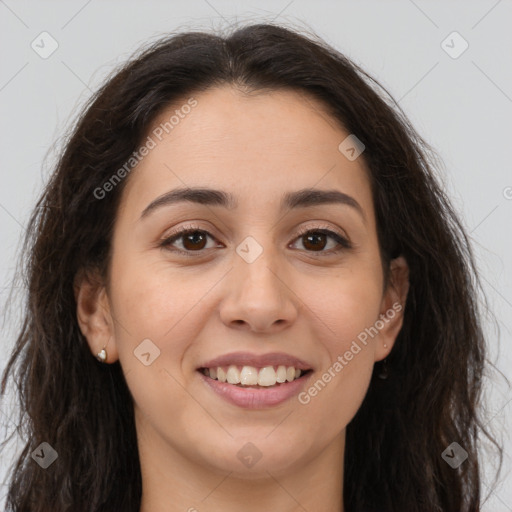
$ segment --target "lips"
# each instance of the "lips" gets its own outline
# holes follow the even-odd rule
[[[299,393],[311,376],[313,370],[311,365],[305,361],[289,354],[283,353],[272,353],[257,355],[245,352],[237,352],[217,357],[203,363],[197,369],[202,381],[220,397],[239,407],[254,409],[260,409],[278,405],[282,403]]]
[[[197,367],[198,370],[205,368],[228,367],[232,365],[241,367],[245,366],[249,366],[260,369],[269,366],[280,366],[293,367],[297,369],[305,371],[313,369],[312,365],[305,361],[289,354],[276,352],[258,355],[247,352],[233,352],[235,353],[226,354],[204,362]]]

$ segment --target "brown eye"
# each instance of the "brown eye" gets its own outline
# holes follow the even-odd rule
[[[310,229],[299,234],[297,240],[302,240],[302,244],[307,252],[315,252],[320,254],[318,255],[328,255],[339,252],[344,249],[350,249],[352,246],[346,238],[335,232],[327,229]],[[328,245],[328,240],[330,239],[334,241],[334,242],[332,247],[325,250]]]
[[[311,253],[317,253],[321,256],[327,256],[352,247],[350,243],[346,238],[335,232],[328,229],[310,229],[299,234],[296,240],[301,240],[305,251]],[[209,247],[206,247],[208,238],[215,239],[209,232],[192,226],[183,229],[174,233],[160,243],[160,246],[165,248],[170,251],[176,252],[188,256],[192,256],[194,252],[200,253]],[[332,245],[329,249],[329,239],[333,241]],[[181,247],[174,245],[178,242],[181,242]]]
[[[186,250],[203,249],[206,244],[206,236],[200,231],[192,231],[185,234],[180,235],[183,241],[183,245]]]
[[[185,228],[173,234],[161,242],[160,246],[172,251],[174,251],[185,254],[192,252],[200,252],[206,248],[207,240],[210,237],[213,241],[213,236],[209,233],[207,231],[196,228]],[[177,242],[181,242],[182,247],[173,247]]]
[[[303,244],[306,249],[317,250],[323,250],[327,244],[327,240],[328,236],[326,234],[318,232],[312,232],[312,234],[307,234],[302,236],[303,240],[304,240]]]

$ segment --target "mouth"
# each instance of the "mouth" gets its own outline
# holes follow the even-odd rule
[[[259,354],[248,352],[232,352],[201,363],[196,371],[208,391],[212,391],[219,397],[233,405],[248,409],[263,409],[283,403],[299,393],[305,386],[314,371],[313,365],[293,355],[282,352]]]
[[[227,383],[242,388],[248,388],[257,389],[278,387],[291,382],[297,381],[312,372],[312,369],[300,369],[293,366],[277,365],[279,366],[267,366],[260,368],[252,366],[246,366],[228,365],[230,366],[205,367],[199,368],[198,371],[208,378],[223,383]]]
[[[197,370],[197,374],[206,386],[208,392],[213,391],[215,396],[219,397],[232,405],[245,409],[267,409],[283,403],[300,393],[305,387],[314,370],[310,369],[298,369],[292,366],[266,366],[261,368],[246,366],[229,365],[231,366],[202,367]]]

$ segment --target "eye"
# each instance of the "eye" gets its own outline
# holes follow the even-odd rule
[[[342,235],[324,227],[318,228],[311,228],[301,231],[298,236],[298,240],[303,240],[303,246],[310,250],[307,252],[319,252],[321,256],[328,255],[342,251],[344,249],[348,249],[352,248],[351,243]],[[327,251],[324,250],[326,246],[329,238],[334,241],[334,247]]]
[[[205,243],[208,237],[214,239],[212,235],[207,231],[203,230],[198,227],[192,226],[187,226],[175,232],[161,242],[160,246],[172,251],[178,252],[189,256],[188,252],[198,252],[205,249]],[[182,248],[172,248],[176,241],[181,241],[182,245]]]
[[[307,252],[317,252],[321,255],[329,255],[343,250],[352,248],[351,244],[344,236],[324,227],[312,228],[301,231],[296,238],[303,240],[303,245]],[[208,238],[216,239],[207,231],[195,226],[187,226],[177,231],[160,242],[159,246],[171,251],[180,253],[186,256],[193,256],[189,253],[204,251]],[[327,239],[334,241],[333,248],[326,251],[324,249],[328,244]],[[180,241],[182,247],[174,247],[175,243]]]

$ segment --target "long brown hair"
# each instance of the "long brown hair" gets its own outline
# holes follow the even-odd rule
[[[434,173],[435,154],[413,128],[398,105],[373,78],[339,52],[318,39],[270,23],[245,26],[225,36],[200,32],[176,33],[146,47],[107,80],[86,105],[31,216],[22,251],[24,277],[27,291],[23,322],[1,383],[4,394],[10,373],[16,383],[21,409],[18,426],[26,435],[24,448],[16,462],[9,485],[8,508],[17,512],[139,511],[141,495],[141,479],[132,402],[119,362],[105,366],[94,359],[77,323],[73,281],[80,270],[97,269],[106,278],[114,219],[127,176],[101,200],[95,194],[137,149],[153,120],[167,105],[186,95],[197,94],[215,85],[231,84],[250,91],[297,90],[321,101],[349,133],[354,133],[366,145],[363,157],[369,169],[383,266],[387,270],[391,259],[403,254],[410,267],[410,288],[401,332],[387,361],[389,376],[385,381],[376,377],[382,363],[377,363],[365,400],[347,429],[344,469],[344,502],[346,511],[473,512],[481,510],[478,434],[482,432],[494,443],[479,414],[486,351],[477,296],[481,288],[468,238]],[[45,471],[31,459],[32,451],[46,441],[58,452],[58,460]],[[448,465],[440,454],[455,441],[471,455],[457,470]]]

